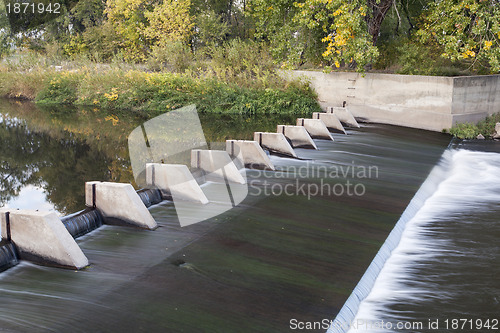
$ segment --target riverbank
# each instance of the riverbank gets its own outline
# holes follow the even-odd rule
[[[9,98],[34,101],[38,104],[62,104],[110,109],[131,110],[148,118],[189,104],[196,104],[199,111],[203,113],[262,114],[307,114],[321,110],[314,92],[307,83],[297,81],[275,81],[269,84],[263,83],[252,87],[224,81],[214,77],[195,77],[189,74],[181,74],[166,72],[148,72],[135,68],[127,69],[96,65],[63,70],[57,66],[46,68],[31,68],[27,70],[11,70],[0,67],[0,96]]]
[[[210,75],[206,69],[198,72],[187,71],[183,73],[161,72],[150,72],[136,65],[122,64],[100,64],[92,62],[74,62],[64,66],[45,65],[18,66],[0,66],[0,96],[16,100],[26,100],[33,101],[39,105],[73,105],[101,109],[110,116],[114,116],[118,113],[132,113],[146,119],[189,104],[196,104],[200,113],[213,114],[232,114],[255,115],[268,114],[307,115],[321,111],[320,104],[326,104],[321,97],[324,92],[303,79],[286,79],[272,71],[255,75],[245,71],[236,76]],[[500,121],[500,114],[494,114],[476,124],[466,123],[457,124],[447,131],[456,137],[463,139],[472,139],[481,134],[486,138],[491,138],[496,123]],[[373,122],[391,123],[391,121],[375,120]],[[248,76],[246,80],[241,80],[241,75]]]

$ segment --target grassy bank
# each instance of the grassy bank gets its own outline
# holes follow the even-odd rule
[[[458,124],[453,127],[449,132],[456,137],[463,139],[472,139],[477,138],[478,135],[482,134],[486,138],[492,138],[492,136],[495,132],[495,126],[497,122],[500,122],[500,113],[496,113],[475,124],[468,123]]]
[[[98,108],[131,110],[149,117],[189,104],[196,104],[199,111],[206,113],[271,114],[281,113],[290,114],[315,112],[320,110],[314,93],[306,83],[296,81],[290,82],[280,79],[276,73],[263,73],[254,77],[249,77],[244,80],[224,79],[219,75],[206,75],[208,71],[190,71],[182,73],[162,72],[149,72],[140,67],[103,65],[92,63],[82,63],[78,65],[66,66],[62,69],[55,66],[31,67],[27,68],[20,66],[0,67],[0,96],[34,101],[39,104],[61,104],[91,106]],[[242,69],[241,73],[249,73]]]

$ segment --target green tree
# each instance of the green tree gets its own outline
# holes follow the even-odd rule
[[[148,9],[148,4],[143,0],[107,0],[105,12],[107,16],[110,25],[118,37],[117,43],[123,52],[124,59],[130,61],[145,61],[147,53],[147,46],[145,33],[145,29],[147,25],[147,19],[145,15]]]
[[[192,0],[192,14],[195,16],[208,12],[215,13],[216,16],[220,18],[221,21],[227,23],[225,24],[231,25],[235,15],[237,15],[239,9],[236,5],[234,0]],[[243,0],[243,4],[245,7],[245,0]]]
[[[224,28],[225,35],[223,36],[225,41],[226,41],[232,38],[246,38],[248,29],[248,19],[245,15],[248,0],[234,1],[236,0],[191,0],[192,4],[191,10],[194,17],[198,18],[197,27],[201,27],[199,21],[204,16],[208,15],[210,20],[217,18],[222,25],[215,26],[211,23],[212,27],[217,28]],[[213,34],[217,35],[222,30],[215,30]]]
[[[374,6],[373,13],[370,13],[366,0],[352,0],[347,2],[340,0],[306,0],[306,2],[295,4],[300,10],[296,19],[300,23],[305,25],[309,28],[320,28],[323,33],[322,41],[325,45],[323,57],[332,63],[337,69],[343,62],[352,66],[357,66],[358,70],[363,70],[364,66],[376,59],[379,54],[375,45],[380,27],[379,22],[382,22],[380,17],[385,15],[384,10],[379,10],[378,6]]]
[[[72,27],[72,31],[75,33],[82,33],[93,27],[102,25],[105,20],[104,9],[105,11],[106,1],[100,0],[79,0],[76,4],[70,11],[68,14],[68,22]]]
[[[471,68],[478,71],[495,73],[500,71],[500,3],[495,0],[443,0],[432,2],[424,14],[422,23],[417,33],[422,43],[434,43],[442,47],[442,57],[457,61],[468,62]]]
[[[256,28],[259,37],[269,40],[274,54],[282,58],[288,53],[287,59],[293,63],[300,64],[304,57],[311,59],[318,58],[318,53],[328,62],[338,68],[343,63],[355,66],[360,70],[367,64],[373,61],[378,55],[376,44],[382,23],[388,11],[393,4],[393,0],[352,0],[348,1],[336,0],[306,0],[302,1],[282,0],[274,0],[270,2],[261,0],[254,0],[251,4],[252,13],[256,21]]]
[[[8,19],[4,4],[4,2],[0,2],[0,59],[10,53],[11,46],[12,40],[10,34],[9,22]]]
[[[199,13],[195,18],[195,28],[196,32],[192,41],[194,50],[196,51],[202,47],[211,46],[221,46],[230,32],[230,28],[226,22],[217,14],[210,10]]]
[[[145,13],[148,25],[144,30],[144,35],[155,44],[161,46],[168,42],[175,41],[189,42],[192,36],[194,24],[192,16],[190,14],[191,0],[185,0],[181,1],[173,0],[164,0],[161,4],[154,6],[152,10]]]
[[[283,65],[287,67],[303,63],[308,61],[315,63],[320,62],[323,45],[321,41],[323,35],[321,29],[301,24],[296,19],[301,5],[294,0],[253,0],[249,5],[249,13],[253,16],[255,23],[255,36],[269,44],[272,55],[277,60],[284,61]]]

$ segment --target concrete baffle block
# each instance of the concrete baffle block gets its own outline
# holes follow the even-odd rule
[[[271,170],[275,171],[275,167],[265,152],[262,148],[257,141],[243,140],[226,140],[226,151],[230,156],[233,160],[237,160],[242,166],[252,169]]]
[[[277,125],[277,133],[283,134],[290,142],[293,148],[298,148],[317,149],[316,145],[307,131],[303,126],[283,125]]]
[[[209,202],[206,196],[196,181],[186,165],[178,164],[170,164],[148,163],[146,165],[146,182],[148,186],[158,188],[164,196],[170,196],[175,200],[180,200],[196,202],[203,204],[207,204]]]
[[[89,264],[88,260],[76,242],[57,215],[53,212],[29,210],[12,210],[5,208],[0,210],[0,221],[2,234],[2,238],[7,239],[9,235],[11,242],[14,243],[19,252],[20,258],[25,260],[32,261],[39,263],[76,269],[80,269],[85,267]],[[9,226],[7,226],[7,218],[9,221]]]
[[[331,113],[335,114],[340,121],[347,126],[352,127],[360,128],[360,126],[352,114],[348,109],[349,108],[337,107],[327,107],[327,110],[326,108],[327,113]]]
[[[331,135],[327,127],[323,121],[319,119],[315,119],[297,118],[297,126],[303,126],[309,134],[313,139],[334,140]]]
[[[242,184],[246,184],[246,178],[241,174],[229,155],[226,151],[218,150],[191,150],[191,167],[202,170],[205,174],[207,180],[220,181]]]
[[[156,228],[157,224],[131,184],[123,183],[103,182],[94,181],[85,183],[85,193],[86,205],[90,207],[96,207],[105,218],[114,218],[135,226],[152,230]]]
[[[282,133],[258,132],[254,132],[254,140],[259,143],[261,147],[270,151],[271,152],[283,155],[292,157],[297,158],[297,156],[293,148],[286,138]]]
[[[335,114],[334,113],[330,113],[314,112],[312,116],[313,119],[319,119],[323,121],[323,122],[329,130],[342,133],[347,134],[342,124]]]

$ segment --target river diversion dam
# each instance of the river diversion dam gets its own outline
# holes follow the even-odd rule
[[[2,240],[0,244],[0,329],[10,332],[112,332],[116,331],[181,332],[276,332],[298,331],[339,332],[369,331],[432,332],[452,329],[453,319],[468,318],[475,327],[466,331],[489,331],[498,322],[500,287],[498,280],[499,188],[500,149],[495,142],[453,141],[445,134],[378,124],[354,123],[345,109],[309,115],[271,116],[261,119],[247,116],[199,115],[208,149],[195,149],[178,158],[186,163],[174,168],[154,160],[138,178],[133,175],[126,137],[144,121],[119,115],[120,122],[88,109],[46,110],[24,103],[0,102]],[[51,234],[74,260],[71,264],[16,244],[19,222],[35,217],[50,226]],[[191,218],[208,209],[214,216],[197,224],[188,219],[183,227],[175,198],[184,195],[183,217]],[[208,150],[230,157],[231,167],[222,170]],[[54,256],[54,241],[44,251]],[[392,329],[380,322],[403,325]],[[221,200],[228,192],[233,201]],[[183,183],[172,182],[171,173]],[[24,232],[18,244],[28,240]],[[242,187],[247,195],[238,199]],[[40,230],[29,237],[39,237]]]

